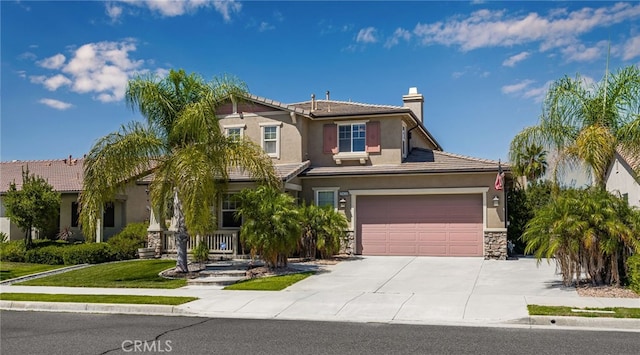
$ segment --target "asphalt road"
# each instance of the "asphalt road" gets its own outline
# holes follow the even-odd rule
[[[173,317],[2,311],[0,315],[0,351],[1,355],[24,354],[115,354],[159,353],[176,354],[436,354],[637,354],[640,347],[640,338],[637,333],[499,328],[396,325],[373,323],[343,323],[265,320],[221,319]]]

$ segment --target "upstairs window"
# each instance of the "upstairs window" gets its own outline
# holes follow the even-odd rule
[[[366,125],[363,123],[357,123],[359,124],[339,125],[338,130],[339,152],[364,152],[366,144]]]
[[[226,131],[226,136],[230,138],[235,141],[239,141],[241,139],[242,135],[242,128],[227,128]]]
[[[262,125],[262,147],[265,152],[271,157],[279,158],[280,132],[280,125]]]
[[[407,157],[407,129],[405,124],[403,122],[402,129],[402,135],[401,140],[402,148],[401,146],[402,157],[405,158]]]

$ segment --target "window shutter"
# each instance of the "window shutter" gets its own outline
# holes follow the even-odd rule
[[[338,153],[337,142],[337,124],[325,124],[323,128],[323,152],[329,154],[334,153],[332,154]]]
[[[380,144],[380,121],[375,121],[373,122],[368,122],[366,125],[366,152],[375,153],[380,152],[381,149]]]

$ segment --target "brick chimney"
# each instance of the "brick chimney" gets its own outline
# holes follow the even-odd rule
[[[408,95],[403,95],[402,100],[403,98],[404,107],[411,109],[411,110],[424,125],[423,119],[423,115],[424,99],[423,95],[418,93],[417,87],[410,87]]]

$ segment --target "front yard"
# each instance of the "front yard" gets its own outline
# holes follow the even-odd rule
[[[56,265],[34,264],[29,263],[9,262],[2,262],[0,265],[0,281],[7,280],[23,276],[42,272],[56,269],[64,267],[64,265]]]

